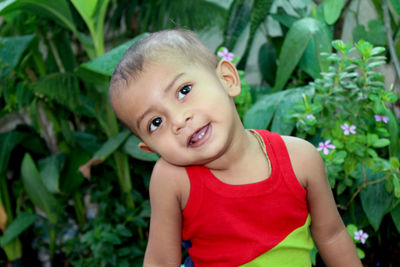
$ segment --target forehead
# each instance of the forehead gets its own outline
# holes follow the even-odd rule
[[[168,85],[180,74],[185,73],[177,78],[178,80],[185,75],[188,68],[187,65],[176,62],[173,64],[170,62],[155,62],[153,61],[144,65],[143,71],[137,74],[135,78],[129,82],[128,86],[119,92],[118,96],[114,97],[113,104],[114,110],[118,117],[132,130],[136,131],[136,121],[141,114],[149,107],[158,105],[157,101],[162,101],[163,93]]]

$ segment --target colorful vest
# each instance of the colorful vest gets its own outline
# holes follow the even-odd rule
[[[308,211],[306,199],[306,191],[299,182],[294,173],[286,147],[283,140],[278,134],[269,132],[265,130],[257,130],[263,139],[272,169],[270,177],[262,181],[254,183],[241,185],[232,185],[224,183],[215,177],[209,169],[199,166],[186,167],[191,186],[188,202],[183,212],[183,222],[182,239],[190,242],[192,246],[187,250],[195,266],[204,266],[311,266],[310,251],[313,247],[313,243],[309,233],[310,217]]]

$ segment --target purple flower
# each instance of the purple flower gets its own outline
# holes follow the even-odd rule
[[[232,62],[232,61],[234,58],[234,54],[229,52],[227,48],[222,49],[224,50],[218,52],[217,54],[221,59],[222,60],[226,60]]]
[[[347,123],[343,123],[345,124],[341,125],[342,130],[343,128],[344,134],[345,135],[354,134],[356,133],[355,128],[356,130],[356,126],[354,125],[350,125],[350,127]]]
[[[358,241],[359,240],[360,240],[362,244],[365,244],[367,237],[368,239],[368,234],[363,231],[364,230],[360,230],[355,232],[354,233],[354,239]]]
[[[307,114],[309,115],[306,115],[306,118],[310,120],[314,120],[315,118],[315,116],[311,114]]]
[[[376,121],[378,122],[383,121],[384,123],[388,123],[389,118],[386,116],[384,116],[376,114],[374,116]]]
[[[320,146],[316,149],[319,151],[324,151],[322,152],[326,155],[328,155],[330,151],[328,150],[331,149],[335,149],[336,147],[332,144],[329,143],[332,141],[328,140],[324,142],[320,142],[319,145]]]

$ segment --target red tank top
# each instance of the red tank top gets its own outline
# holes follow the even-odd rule
[[[232,185],[224,183],[214,176],[210,170],[201,166],[192,166],[186,168],[190,181],[191,187],[188,202],[183,212],[183,225],[182,236],[183,240],[191,242],[191,246],[188,250],[190,256],[196,266],[237,266],[248,263],[275,247],[285,239],[289,234],[306,224],[308,213],[306,198],[306,191],[300,184],[294,173],[286,147],[283,140],[278,134],[269,132],[265,130],[257,130],[264,142],[271,165],[271,175],[267,179],[255,183],[240,185]],[[305,246],[309,250],[309,246]]]

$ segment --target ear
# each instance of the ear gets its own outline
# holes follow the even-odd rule
[[[148,146],[144,143],[142,142],[141,141],[138,145],[139,148],[144,151],[150,153],[157,153],[155,152]]]
[[[229,95],[229,96],[234,97],[240,94],[241,90],[240,78],[237,70],[235,66],[229,61],[225,60],[221,60],[218,64],[216,69],[217,73],[225,87]]]

